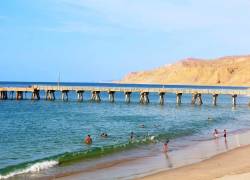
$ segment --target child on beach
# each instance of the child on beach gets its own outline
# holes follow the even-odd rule
[[[169,140],[166,140],[166,141],[163,146],[163,151],[164,153],[168,152],[168,146]]]

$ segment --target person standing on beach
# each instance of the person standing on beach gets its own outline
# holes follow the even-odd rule
[[[163,144],[163,151],[164,153],[168,152],[168,146],[169,140],[165,140],[167,141]]]
[[[227,132],[225,128],[224,130],[224,137],[226,140],[227,136]]]
[[[217,129],[215,129],[213,134],[214,138],[218,138],[219,137],[219,133]]]
[[[85,139],[85,143],[88,144],[92,144],[92,137],[91,139],[90,135],[87,135]]]

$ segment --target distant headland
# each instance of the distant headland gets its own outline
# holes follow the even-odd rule
[[[245,56],[228,56],[220,58],[214,59],[206,59],[188,58],[180,61],[174,64],[168,65],[163,66],[152,70],[146,71],[136,72],[132,72],[127,75],[119,82],[122,83],[138,83],[171,84],[181,84],[204,85],[212,85],[235,86],[250,86],[250,54]]]

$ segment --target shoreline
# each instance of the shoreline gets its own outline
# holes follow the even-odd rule
[[[181,179],[190,180],[224,180],[244,178],[250,178],[250,159],[247,158],[250,152],[250,145],[246,145],[238,148],[227,151],[200,162],[170,170],[161,172],[143,177],[137,180],[151,180],[170,179],[183,180]]]
[[[193,174],[198,176],[192,176],[188,179],[212,179],[226,175],[231,174],[226,171],[220,171],[224,164],[229,165],[229,163],[220,158],[225,156],[230,158],[231,164],[236,161],[231,160],[238,156],[231,153],[247,150],[247,152],[243,157],[239,156],[237,164],[240,164],[241,158],[245,158],[246,154],[250,154],[250,131],[245,132],[237,133],[228,136],[226,143],[223,137],[217,139],[213,139],[199,142],[197,145],[192,145],[189,147],[179,150],[170,151],[168,154],[161,153],[156,156],[150,157],[146,157],[142,159],[135,159],[129,162],[125,162],[121,161],[113,166],[105,166],[100,169],[96,169],[93,171],[86,172],[80,171],[75,174],[69,174],[65,176],[56,177],[63,180],[69,180],[73,178],[78,180],[83,179],[91,179],[89,178],[100,179],[96,177],[97,173],[101,179],[118,179],[116,178],[125,179],[153,180],[164,179],[187,179],[185,174]],[[212,177],[201,176],[206,173],[207,168],[213,172],[218,169],[219,172],[223,172],[223,174],[216,175]],[[200,164],[206,168],[200,171],[201,173],[199,174],[199,168]],[[250,160],[244,164],[249,164],[249,173],[250,171]],[[218,158],[218,156],[221,160],[213,160]],[[212,174],[209,171],[208,174]],[[239,166],[234,166],[237,168]],[[216,161],[215,165],[214,161]]]

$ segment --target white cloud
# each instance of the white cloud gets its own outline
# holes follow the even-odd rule
[[[209,1],[189,0],[176,3],[176,1],[172,1],[156,0],[152,1],[148,0],[61,0],[57,2],[63,3],[67,6],[74,9],[72,12],[79,15],[87,9],[95,13],[95,16],[104,21],[110,24],[125,28],[129,28],[141,30],[158,31],[190,30],[200,28],[226,27],[242,25],[249,25],[248,19],[250,4],[249,0],[213,0]],[[82,23],[80,19],[78,23]]]

